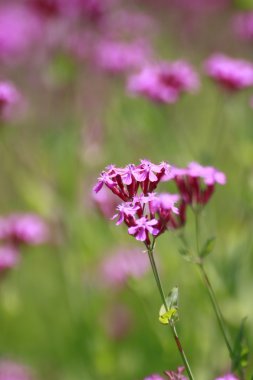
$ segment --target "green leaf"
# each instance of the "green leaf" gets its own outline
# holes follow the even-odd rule
[[[186,256],[190,254],[188,253],[190,253],[188,249],[182,248],[181,249],[180,247],[179,252],[182,256]]]
[[[251,0],[234,0],[234,3],[235,7],[243,10],[249,10],[253,9],[253,1]]]
[[[179,292],[178,291],[178,287],[173,287],[171,291],[166,299],[165,298],[167,309],[164,304],[161,307],[159,313],[159,321],[163,324],[169,324],[170,321],[174,321],[178,320],[178,296]]]
[[[213,251],[215,243],[215,239],[217,238],[214,237],[212,237],[208,239],[207,240],[204,245],[200,252],[200,257],[203,258],[205,257]]]
[[[248,362],[248,357],[249,351],[246,339],[246,333],[245,329],[246,319],[248,318],[243,318],[237,335],[235,341],[233,350],[232,365],[233,370],[241,373],[246,366],[247,368]]]

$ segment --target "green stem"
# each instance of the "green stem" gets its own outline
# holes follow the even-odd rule
[[[147,249],[149,257],[150,262],[155,280],[163,303],[166,311],[168,311],[166,300],[162,286],[159,275],[154,258],[153,252],[154,248],[154,241],[151,246],[147,246]],[[191,369],[184,351],[177,332],[174,322],[171,319],[169,324],[175,341],[179,352],[190,380],[194,380],[194,378]]]
[[[199,217],[198,212],[194,211],[195,217],[195,227],[196,247],[197,255],[200,260],[197,264],[200,269],[201,274],[204,281],[204,283],[208,292],[210,300],[216,316],[218,324],[220,328],[223,337],[227,348],[231,359],[233,358],[233,351],[226,333],[225,325],[225,321],[222,313],[217,301],[215,293],[208,276],[205,270],[203,262],[200,256],[199,241]]]

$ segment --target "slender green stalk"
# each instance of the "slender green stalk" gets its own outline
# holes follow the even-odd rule
[[[200,270],[205,285],[208,292],[211,303],[213,308],[223,337],[231,358],[232,360],[233,355],[233,351],[226,333],[225,325],[225,321],[223,315],[219,306],[212,286],[208,276],[205,270],[204,265],[202,260],[201,259],[199,263],[198,261],[198,266]],[[198,212],[194,212],[195,216],[195,227],[196,247],[197,255],[200,259],[199,240],[199,217]]]
[[[153,252],[154,248],[154,241],[151,246],[147,246],[148,253],[150,262],[155,280],[163,303],[166,311],[168,311],[166,300],[162,286],[159,275],[154,258]],[[169,324],[175,341],[179,352],[190,380],[194,380],[194,378],[188,361],[184,351],[177,332],[174,322],[170,320]]]

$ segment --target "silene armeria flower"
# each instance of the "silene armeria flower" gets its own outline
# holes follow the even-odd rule
[[[150,100],[165,103],[175,103],[184,92],[196,92],[199,87],[199,79],[197,74],[187,62],[183,61],[175,61],[173,62],[163,62],[148,66],[144,66],[142,70],[137,74],[130,76],[127,87],[129,92],[134,95],[143,96]]]
[[[204,67],[206,74],[223,87],[228,90],[233,91],[241,90],[242,89],[253,86],[253,64],[245,60],[231,58],[223,54],[214,54],[205,62]]]
[[[8,244],[9,245],[4,245],[0,246],[0,273],[5,272],[5,271],[14,267],[18,264],[20,258],[20,254],[16,247],[12,245]]]
[[[31,370],[27,367],[22,364],[14,362],[14,361],[7,359],[4,359],[0,360],[0,380],[30,380],[34,379],[34,377]]]
[[[166,375],[166,379],[169,380],[187,380],[187,379],[183,374],[183,373],[185,369],[182,365],[181,367],[178,367],[177,371],[165,371],[164,374]],[[144,380],[165,380],[165,378],[157,374],[154,374],[144,378]]]
[[[217,183],[223,185],[226,183],[226,177],[224,173],[219,171],[213,167],[207,166],[205,167],[195,162],[191,162],[186,168],[173,168],[172,173],[180,194],[185,203],[191,205],[205,205],[209,200],[215,189],[215,184]]]
[[[162,233],[170,226],[170,228],[178,228],[177,222],[173,218],[175,214],[180,214],[175,204],[180,198],[175,195],[165,195],[157,196],[154,191],[163,177],[170,178],[171,166],[165,162],[158,164],[154,164],[147,160],[141,160],[139,165],[130,164],[123,168],[117,168],[111,164],[100,176],[97,183],[94,188],[94,192],[99,192],[104,185],[125,202],[117,206],[117,212],[112,219],[117,219],[116,226],[124,222],[128,228],[128,233],[133,236],[138,240],[143,242],[149,246],[152,237],[153,239]]]

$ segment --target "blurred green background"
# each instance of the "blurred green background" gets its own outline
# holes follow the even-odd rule
[[[192,20],[196,23],[192,35],[184,32],[184,15],[180,9],[163,9],[164,3],[150,3],[132,2],[128,7],[146,12],[155,18],[160,30],[153,38],[157,56],[163,59],[189,59],[201,74],[201,90],[195,95],[186,95],[175,105],[160,105],[138,98],[131,98],[126,92],[124,78],[103,73],[61,51],[56,51],[39,67],[31,62],[18,68],[4,68],[1,73],[14,81],[27,99],[28,105],[25,115],[16,121],[2,123],[0,134],[0,153],[1,171],[0,204],[2,216],[17,211],[38,213],[49,222],[52,237],[49,243],[39,247],[23,248],[21,264],[1,278],[0,291],[0,344],[1,356],[24,362],[34,368],[40,379],[51,380],[115,380],[140,380],[149,374],[175,368],[182,364],[169,330],[158,322],[158,312],[161,304],[151,271],[138,280],[129,279],[129,285],[118,289],[105,287],[99,269],[104,259],[121,246],[143,249],[142,245],[128,235],[125,226],[116,227],[113,221],[105,220],[97,211],[91,199],[92,188],[100,171],[110,163],[122,166],[146,158],[154,162],[165,160],[179,166],[184,166],[191,161],[197,161],[204,165],[213,165],[227,174],[227,186],[217,188],[214,195],[201,216],[200,234],[202,243],[209,237],[216,236],[216,245],[206,264],[232,336],[243,317],[247,316],[247,337],[251,353],[253,338],[252,296],[253,250],[252,240],[253,178],[253,110],[249,105],[250,90],[231,95],[225,94],[203,75],[202,61],[215,50],[252,60],[252,43],[241,43],[234,37],[230,27],[230,19],[238,10],[233,6],[208,14],[191,13]],[[211,379],[229,369],[229,359],[205,290],[196,268],[179,255],[180,242],[175,233],[166,233],[157,240],[156,255],[166,292],[179,285],[180,299],[178,330],[197,380]],[[120,337],[114,337],[107,327],[118,323],[117,306],[123,308],[130,319],[130,325]],[[186,235],[194,247],[193,219],[189,212]],[[253,363],[250,355],[249,375],[253,373]],[[170,189],[164,183],[162,189]]]

